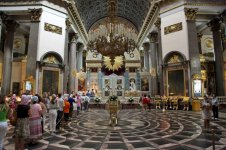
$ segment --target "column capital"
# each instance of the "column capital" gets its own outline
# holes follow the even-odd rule
[[[4,13],[5,12],[0,11],[0,17],[2,20],[6,20],[8,17],[9,16]]]
[[[153,33],[149,33],[148,38],[151,43],[156,43],[158,39],[158,33],[152,32]]]
[[[68,30],[71,26],[72,23],[71,22],[69,18],[66,18],[65,22],[66,26],[66,30]]]
[[[4,20],[4,24],[6,25],[6,30],[9,31],[13,31],[14,32],[17,27],[18,29],[19,25],[15,20]]]
[[[210,27],[212,31],[219,31],[221,27],[220,24],[221,24],[221,20],[219,18],[215,18],[213,19],[209,22],[207,24],[208,27]]]
[[[76,43],[78,39],[78,37],[79,37],[77,33],[76,33],[72,35],[71,43]]]
[[[158,17],[154,24],[158,29],[159,30],[161,30],[161,19],[162,18]]]
[[[40,20],[40,18],[42,14],[42,9],[41,8],[37,9],[33,8],[35,9],[31,9],[29,10],[31,15],[31,22],[39,22]]]
[[[198,11],[198,8],[184,8],[185,15],[187,20],[191,21],[195,21],[196,20],[196,16]]]

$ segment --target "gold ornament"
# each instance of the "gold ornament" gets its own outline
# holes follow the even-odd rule
[[[113,70],[114,71],[120,69],[123,64],[123,56],[116,56],[113,61],[109,58],[111,57],[105,56],[104,57],[104,63],[105,67],[109,69],[109,70]]]

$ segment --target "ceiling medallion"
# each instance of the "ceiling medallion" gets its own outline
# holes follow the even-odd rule
[[[107,21],[108,22],[102,22],[102,24],[99,24],[97,28],[93,28],[93,29],[89,31],[89,40],[87,49],[91,51],[92,52],[94,57],[95,57],[99,54],[101,54],[108,57],[112,66],[114,66],[116,56],[124,56],[124,52],[126,52],[131,55],[130,56],[130,57],[134,57],[133,53],[136,47],[136,43],[135,41],[137,38],[137,32],[135,29],[128,25],[124,23],[117,21],[116,17],[117,5],[117,0],[108,0],[108,11],[109,15]]]
[[[112,70],[114,71],[120,69],[123,64],[123,56],[116,56],[113,61],[114,61],[113,66],[110,58],[111,57],[105,56],[104,57],[104,64],[107,69]]]

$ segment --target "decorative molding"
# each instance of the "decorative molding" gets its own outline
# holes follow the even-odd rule
[[[44,30],[47,31],[55,33],[62,35],[62,27],[61,27],[47,23],[45,23],[44,26]]]
[[[70,28],[72,23],[71,22],[69,18],[66,18],[65,22],[66,26],[66,29],[69,29]]]
[[[171,57],[170,58],[167,63],[178,63],[182,61],[180,60],[178,55],[174,55]]]
[[[158,17],[154,24],[158,29],[159,30],[161,30],[161,19],[162,18]]]
[[[69,2],[67,7],[68,9],[71,13],[74,19],[74,23],[78,26],[78,31],[79,29],[84,38],[85,42],[89,41],[88,40],[88,35],[86,30],[82,22],[77,9],[75,6],[74,2]]]
[[[43,60],[44,63],[55,64],[60,64],[58,60],[55,58],[57,57],[51,56],[48,57]]]
[[[175,32],[179,31],[183,29],[182,24],[182,22],[179,22],[181,23],[177,23],[166,27],[164,27],[164,33],[165,35]]]
[[[39,22],[40,20],[41,15],[42,13],[42,9],[41,8],[37,9],[33,8],[35,9],[31,9],[29,10],[31,15],[31,22]]]
[[[154,3],[149,10],[148,14],[139,33],[137,43],[138,46],[139,44],[141,41],[141,40],[145,33],[147,31],[150,24],[153,19],[155,13],[157,12],[158,8],[158,4]]]
[[[187,19],[187,20],[194,21],[196,20],[196,16],[198,11],[198,8],[184,8],[185,15]]]

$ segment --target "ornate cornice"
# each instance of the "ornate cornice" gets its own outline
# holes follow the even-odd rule
[[[31,15],[31,22],[39,22],[40,20],[41,15],[42,13],[42,9],[41,8],[37,9],[33,8],[35,9],[30,9],[29,11]]]
[[[88,35],[84,26],[82,22],[76,7],[74,3],[75,2],[70,1],[72,2],[68,3],[68,7],[67,7],[69,11],[72,15],[74,20],[74,22],[77,26],[81,33],[84,38],[85,42],[89,41],[88,40]]]
[[[138,36],[137,45],[139,45],[141,41],[142,38],[149,28],[148,28],[150,25],[151,21],[152,21],[155,14],[158,10],[158,5],[157,3],[153,3],[152,7],[150,8],[147,16],[140,31]]]
[[[198,11],[198,8],[184,8],[185,15],[187,19],[187,20],[194,21],[196,20],[196,16]]]

